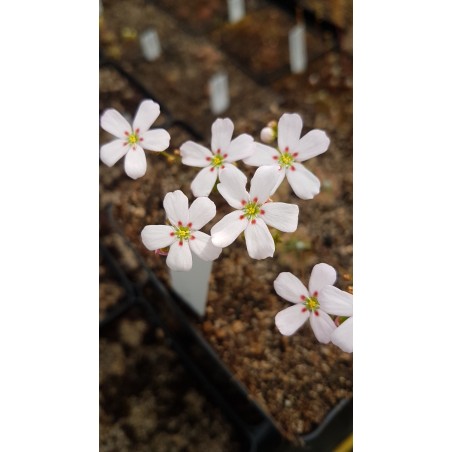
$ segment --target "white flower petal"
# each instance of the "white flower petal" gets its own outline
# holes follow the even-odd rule
[[[243,211],[233,211],[222,218],[218,223],[213,226],[211,230],[212,242],[215,246],[224,248],[232,243],[248,225],[248,220],[243,217]]]
[[[318,299],[322,310],[332,315],[343,316],[349,317],[353,315],[353,295],[345,291],[343,291],[331,285],[327,285],[322,288],[319,292]]]
[[[320,309],[318,309],[310,315],[310,321],[314,334],[319,342],[325,344],[330,342],[332,332],[337,328],[334,322],[329,315]]]
[[[316,129],[309,132],[305,135],[299,140],[298,149],[299,154],[294,160],[300,161],[304,161],[311,158],[321,154],[325,152],[329,148],[330,140],[324,131]]]
[[[149,130],[150,127],[158,117],[160,113],[160,106],[155,102],[151,100],[144,100],[139,106],[135,117],[133,123],[133,130],[135,133],[138,128],[140,134],[141,134]]]
[[[180,149],[182,159],[182,163],[189,166],[200,167],[205,167],[210,165],[210,161],[212,157],[212,152],[206,148],[192,141],[188,141],[183,143]]]
[[[130,124],[127,121],[117,110],[113,109],[107,109],[103,114],[100,121],[101,127],[108,132],[118,138],[125,139],[126,135],[131,133],[132,131]]]
[[[146,172],[147,165],[146,161],[146,157],[144,152],[141,146],[135,145],[128,150],[130,151],[126,154],[124,166],[126,174],[133,179],[136,179],[143,176]]]
[[[149,225],[144,227],[141,233],[142,241],[146,248],[151,251],[155,250],[169,246],[177,240],[174,234],[174,230],[171,226],[163,225]]]
[[[281,297],[288,301],[295,303],[301,302],[301,296],[309,297],[309,293],[307,289],[301,281],[290,272],[282,272],[277,277],[274,282],[274,287],[277,294]]]
[[[249,198],[249,195],[245,188],[246,184],[246,178],[240,170],[236,171],[229,167],[220,171],[219,175],[220,183],[216,186],[219,192],[232,208],[242,209],[244,204],[248,202]]]
[[[231,141],[229,145],[225,151],[223,151],[223,155],[226,154],[225,161],[232,162],[250,157],[255,151],[253,137],[247,134],[242,134],[237,137]]]
[[[189,222],[188,197],[180,190],[175,190],[177,191],[167,193],[164,199],[163,204],[167,217],[171,223],[175,226],[186,226]]]
[[[199,230],[206,224],[214,218],[216,214],[216,207],[213,201],[206,197],[199,197],[192,203],[189,209],[189,222],[192,223],[191,230]]]
[[[293,232],[297,229],[298,223],[299,209],[298,205],[278,202],[270,202],[262,205],[262,210],[264,210],[264,214],[261,214],[261,217],[266,224],[279,230],[285,232]]]
[[[299,114],[293,113],[295,114],[284,113],[281,117],[278,123],[278,145],[280,152],[286,152],[286,147],[288,151],[293,151],[297,149],[298,142],[299,142],[303,124],[302,119]]]
[[[312,270],[308,286],[310,294],[317,297],[321,290],[327,286],[335,283],[337,275],[336,270],[331,266],[325,263],[321,263],[315,265]],[[317,294],[314,293],[317,292]]]
[[[246,175],[233,164],[232,163],[224,162],[224,164],[219,169],[219,178],[221,174],[225,169],[229,169],[236,172],[237,173],[237,177],[241,178],[241,183],[246,186],[248,180]]]
[[[163,151],[169,147],[170,137],[169,133],[163,129],[154,129],[146,132],[142,135],[143,141],[140,141],[140,145],[147,150],[160,152]]]
[[[311,313],[307,310],[303,311],[303,305],[299,304],[280,311],[275,317],[275,323],[277,327],[281,334],[288,336],[293,335],[305,322],[309,317]]]
[[[212,244],[211,237],[207,234],[200,231],[197,231],[191,234],[194,239],[189,239],[189,245],[192,251],[197,255],[204,261],[212,261],[218,258],[221,253],[222,249],[221,247],[217,247]]]
[[[215,167],[209,166],[210,167],[203,168],[197,175],[191,184],[191,189],[195,197],[205,197],[209,196],[217,180],[218,171]]]
[[[253,154],[249,157],[243,160],[245,164],[253,166],[277,165],[278,159],[280,154],[275,148],[256,142],[254,144],[255,150]]]
[[[286,173],[286,168],[278,166],[278,178],[275,185],[270,194],[271,197],[277,190],[281,184],[285,177]]]
[[[186,240],[181,241],[177,241],[171,245],[167,258],[166,262],[169,268],[175,271],[189,271],[192,267],[192,257],[190,248]]]
[[[268,257],[273,257],[275,250],[275,245],[274,240],[267,226],[260,218],[256,218],[255,223],[252,221],[249,222],[247,227],[245,230],[245,237],[248,254],[249,254],[251,258],[258,259],[264,259]]]
[[[299,198],[307,200],[307,199],[311,199],[320,192],[320,182],[318,178],[312,173],[299,163],[294,162],[292,166],[295,170],[289,169],[287,170],[286,174],[288,181],[294,192]]]
[[[212,124],[212,131],[211,148],[213,153],[216,154],[218,150],[223,151],[222,154],[228,148],[231,141],[232,136],[234,128],[232,121],[228,118],[223,119],[219,118]]]
[[[253,200],[257,199],[257,204],[263,204],[267,201],[275,186],[280,177],[280,171],[279,166],[262,166],[257,169],[251,181],[250,186],[250,200]]]
[[[103,163],[110,167],[112,166],[128,152],[129,148],[128,143],[123,140],[119,139],[103,145],[100,150],[100,158]]]
[[[346,352],[351,353],[353,352],[353,317],[351,317],[345,321],[337,328],[333,332],[331,335],[331,342]]]

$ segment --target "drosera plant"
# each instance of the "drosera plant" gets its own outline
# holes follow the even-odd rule
[[[170,269],[177,272],[191,270],[193,265],[192,252],[206,262],[216,260],[224,248],[232,244],[243,231],[249,257],[259,260],[274,257],[275,241],[268,227],[287,233],[296,231],[299,221],[299,205],[273,201],[270,197],[277,191],[285,176],[298,198],[308,200],[320,192],[320,180],[300,163],[323,153],[328,149],[330,141],[325,132],[315,129],[300,138],[303,125],[301,117],[296,113],[284,113],[277,122],[272,120],[261,132],[261,140],[270,144],[277,140],[277,147],[256,143],[250,134],[242,134],[233,139],[234,124],[229,118],[218,118],[212,125],[211,150],[192,141],[187,141],[180,146],[180,154],[183,164],[202,168],[191,184],[192,193],[196,198],[189,208],[188,197],[180,189],[166,194],[163,202],[168,224],[145,226],[141,233],[142,242],[148,250],[167,257],[166,262]],[[308,319],[318,341],[325,344],[332,342],[344,351],[351,353],[353,349],[352,295],[335,287],[336,270],[328,264],[323,263],[313,266],[308,288],[290,272],[281,272],[274,282],[274,288],[277,294],[294,305],[279,312],[275,318],[276,327],[285,336],[293,335]],[[160,113],[159,105],[149,99],[141,103],[131,126],[119,112],[110,108],[101,117],[101,127],[116,136],[116,140],[101,147],[101,160],[110,167],[125,155],[125,171],[134,180],[146,173],[146,160],[143,149],[161,152],[169,146],[170,136],[164,129],[148,130]],[[216,217],[216,205],[209,197],[218,179],[217,191],[234,210],[223,217],[211,229],[211,236],[199,230]],[[249,165],[258,167],[251,179],[249,193],[246,189],[247,177],[236,165],[240,160]]]
[[[227,168],[232,171],[234,171],[246,180],[246,176],[233,163],[251,156],[254,152],[254,139],[249,134],[242,134],[232,140],[234,127],[233,122],[228,118],[217,118],[212,125],[211,136],[211,151],[203,146],[192,141],[185,142],[181,145],[180,150],[183,164],[190,166],[203,168],[198,174],[192,182],[191,187],[194,196],[209,196],[222,171]]]
[[[301,163],[327,151],[331,141],[323,130],[315,129],[300,138],[303,126],[302,117],[296,113],[284,113],[279,120],[277,128],[264,128],[261,133],[261,138],[268,143],[277,137],[278,148],[255,142],[255,152],[249,157],[243,160],[245,164],[255,166],[271,165],[279,169],[279,177],[274,189],[274,193],[286,176],[295,194],[300,198],[306,200],[311,199],[319,193],[321,185],[320,180]]]
[[[277,294],[294,305],[279,312],[275,318],[275,323],[280,333],[286,336],[292,335],[301,328],[309,318],[310,323],[315,336],[320,343],[326,344],[332,341],[343,350],[349,352],[353,351],[353,345],[351,317],[338,327],[330,315],[345,316],[352,316],[352,295],[333,286],[337,277],[335,269],[328,264],[320,263],[313,267],[309,281],[308,288],[295,276],[289,272],[280,273],[274,282],[274,287]]]
[[[206,197],[198,197],[189,208],[187,197],[181,190],[166,194],[163,204],[170,225],[151,225],[145,226],[141,233],[142,240],[147,249],[154,251],[169,247],[166,263],[170,269],[177,271],[189,271],[192,267],[192,252],[205,261],[211,261],[218,258],[223,249],[212,244],[210,236],[199,230],[216,216],[216,205]]]
[[[145,175],[147,167],[146,157],[144,151],[144,149],[156,152],[161,152],[169,147],[170,139],[169,133],[162,128],[149,130],[151,126],[160,114],[160,105],[151,100],[143,100],[139,106],[131,126],[121,113],[114,109],[109,109],[104,112],[100,120],[101,127],[106,131],[115,136],[116,139],[102,146],[100,150],[100,159],[108,166],[112,166],[123,157],[125,156],[125,160],[124,165],[126,174],[133,179],[137,179]]]
[[[246,181],[234,172],[225,169],[220,176],[220,183],[216,188],[232,208],[238,209],[223,217],[211,230],[213,245],[227,247],[244,231],[247,250],[251,258],[258,259],[264,259],[268,257],[273,257],[275,250],[275,242],[268,228],[270,226],[284,232],[293,232],[297,229],[298,223],[299,209],[298,205],[278,202],[269,202],[269,196],[278,179],[278,171],[268,166],[257,169],[251,181],[249,194],[246,190]]]

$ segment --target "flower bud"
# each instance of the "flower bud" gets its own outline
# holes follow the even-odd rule
[[[275,138],[275,134],[273,129],[269,127],[266,127],[262,129],[260,134],[260,138],[262,142],[269,144],[273,142]]]

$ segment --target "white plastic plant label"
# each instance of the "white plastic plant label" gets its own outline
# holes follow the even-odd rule
[[[228,11],[229,19],[230,23],[235,23],[239,21],[244,17],[245,13],[245,7],[244,0],[228,0]]]
[[[291,29],[289,33],[289,45],[290,61],[291,73],[301,73],[305,71],[307,67],[307,59],[306,36],[306,31],[304,25],[298,24]]]
[[[219,72],[210,78],[209,85],[210,103],[212,114],[221,114],[229,107],[230,101],[229,97],[228,78],[227,74],[223,72]]]
[[[159,38],[157,32],[153,29],[149,29],[145,31],[140,35],[140,41],[142,52],[146,60],[150,61],[154,61],[160,57],[161,53],[161,48]]]
[[[202,260],[192,253],[192,269],[188,271],[176,271],[170,270],[171,280],[171,284],[173,288],[189,305],[199,316],[204,316],[206,308],[209,282],[212,266],[212,262],[207,262]]]

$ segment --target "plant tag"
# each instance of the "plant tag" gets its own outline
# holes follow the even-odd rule
[[[205,314],[210,276],[212,267],[212,262],[207,262],[202,260],[193,253],[192,254],[193,263],[191,271],[176,271],[170,270],[171,280],[172,287],[195,312],[202,317]]]
[[[245,13],[245,7],[244,0],[228,0],[228,10],[229,20],[231,23],[235,23],[239,21],[244,17]]]
[[[211,77],[209,84],[210,103],[212,114],[219,114],[223,112],[228,108],[230,103],[229,96],[228,81],[228,77],[226,73],[220,72]]]
[[[161,53],[161,48],[159,38],[157,32],[153,29],[149,29],[145,31],[140,35],[140,41],[142,52],[146,60],[151,61],[158,59]]]
[[[306,38],[306,34],[305,27],[299,24],[295,26],[290,30],[289,35],[289,43],[290,61],[291,73],[301,73],[305,71],[307,66],[307,57]]]

